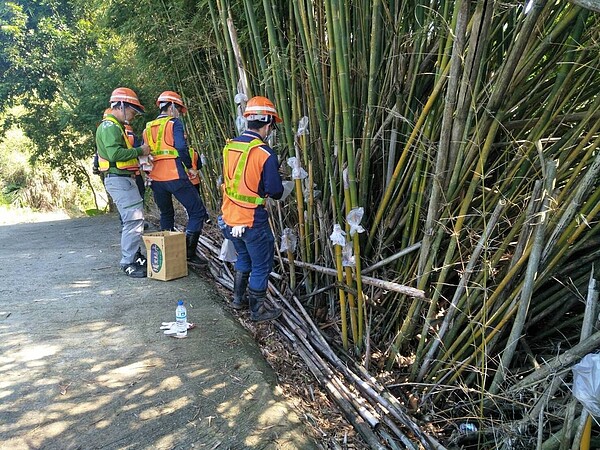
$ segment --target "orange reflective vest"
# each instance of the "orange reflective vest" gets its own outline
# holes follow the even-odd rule
[[[139,170],[139,162],[136,157],[126,161],[111,162],[103,158],[98,153],[98,167],[99,171],[104,172],[108,171],[111,167],[123,170],[135,171]],[[127,125],[125,127],[115,118],[111,116],[105,116],[102,121],[109,121],[117,125],[120,129],[123,135],[127,150],[133,148],[134,139],[135,139],[131,126]]]
[[[247,143],[228,140],[223,152],[224,164],[224,192],[227,197],[245,208],[254,208],[265,203],[265,199],[259,196],[257,192],[260,179],[260,173],[254,174],[253,179],[248,179],[247,167],[248,157],[252,149],[264,145],[264,142],[258,139],[254,139]]]
[[[198,170],[198,166],[199,156],[197,152],[192,148],[190,146],[189,150],[190,158],[192,162],[192,169],[194,170]],[[188,176],[193,185],[197,185],[200,183],[200,179],[198,175],[194,177],[192,177],[189,173]]]
[[[126,136],[127,136],[127,139],[132,147],[134,146],[135,138],[132,127],[128,124],[127,123],[124,127]]]
[[[150,146],[153,159],[153,166],[149,176],[154,181],[170,181],[180,179],[180,173],[178,169],[178,164],[179,152],[174,146],[175,141],[174,132],[174,118],[169,116],[159,118],[147,123],[143,136],[146,143]]]
[[[173,127],[170,123],[172,117],[167,116],[147,123],[144,133],[144,137],[151,149],[151,153],[154,161],[159,161],[163,159],[176,159],[179,155],[177,150],[173,145]]]

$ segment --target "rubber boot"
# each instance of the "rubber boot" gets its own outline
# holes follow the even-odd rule
[[[264,304],[266,297],[266,291],[255,291],[249,288],[248,293],[248,299],[251,312],[250,317],[252,321],[259,322],[268,321],[276,319],[282,314],[282,310],[279,308],[275,308],[271,310],[267,309]]]
[[[236,271],[234,278],[233,300],[231,303],[231,307],[237,310],[240,310],[248,306],[248,299],[246,294],[247,284],[248,286],[249,273],[242,272]]]
[[[197,249],[198,241],[200,236],[200,232],[194,232],[192,233],[186,233],[186,239],[187,259],[188,263],[196,265],[207,265],[208,261],[204,258],[200,257],[197,253]]]

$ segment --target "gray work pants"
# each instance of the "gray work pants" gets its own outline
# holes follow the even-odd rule
[[[137,250],[143,246],[142,236],[144,223],[143,202],[134,178],[130,177],[117,177],[111,176],[104,179],[106,189],[117,207],[123,222],[122,226],[121,243],[121,252],[122,254],[120,263],[122,267],[130,264],[134,262],[134,257]]]

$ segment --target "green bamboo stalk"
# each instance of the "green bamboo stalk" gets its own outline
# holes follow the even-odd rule
[[[466,30],[469,2],[460,0],[455,3],[454,15],[456,23],[454,34],[455,38],[453,43],[452,56],[449,63],[450,70],[444,105],[439,146],[437,153],[436,162],[431,184],[432,188],[425,225],[425,232],[421,249],[419,275],[425,271],[424,265],[429,255],[429,248],[431,244],[434,223],[437,219],[440,211],[440,201],[443,187],[446,185],[450,139],[459,88],[459,81],[462,70],[461,64],[464,50],[464,39]]]
[[[475,248],[462,275],[442,324],[427,352],[421,363],[421,354],[425,346],[426,338],[429,332],[430,323],[437,308],[431,307],[421,333],[422,336],[418,348],[412,375],[413,379],[417,373],[417,367],[419,371],[416,377],[417,381],[421,381],[424,377],[430,365],[434,355],[442,341],[458,308],[458,302],[466,289],[482,251],[487,243],[492,231],[496,225],[507,202],[499,202],[491,215],[485,230]]]
[[[376,101],[378,101],[378,95],[377,76],[379,72],[380,61],[379,59],[380,51],[382,19],[380,10],[381,6],[381,0],[374,0],[372,4],[371,29],[371,36],[369,50],[369,63],[368,76],[367,99],[363,129],[361,166],[360,201],[361,205],[367,205],[370,192],[370,182],[371,138],[375,122],[374,118]]]
[[[573,216],[577,213],[577,210],[580,206],[586,193],[592,186],[600,173],[600,155],[597,155],[593,163],[588,169],[583,178],[579,183],[574,195],[571,196],[568,206],[562,215],[557,225],[548,240],[545,246],[542,257],[542,262],[545,262],[558,239],[559,234],[561,234],[568,222],[572,220]],[[595,142],[594,148],[600,145],[600,136]]]
[[[373,238],[375,235],[375,231],[382,219],[386,208],[391,198],[399,176],[413,143],[423,124],[429,112],[441,91],[445,82],[445,78],[449,70],[448,66],[442,71],[442,75],[433,90],[422,110],[418,120],[411,133],[393,173],[391,183],[386,189],[383,197],[377,209],[376,214],[369,232],[369,239],[367,245],[367,249],[371,249],[373,244]]]

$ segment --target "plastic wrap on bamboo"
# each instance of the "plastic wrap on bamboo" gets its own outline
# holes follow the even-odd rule
[[[289,251],[293,253],[295,251],[297,243],[297,238],[293,230],[289,228],[285,228],[282,233],[281,239],[280,252],[284,253],[285,252]]]
[[[344,232],[339,224],[334,224],[334,228],[332,234],[330,235],[330,239],[334,245],[338,245],[344,247],[346,244],[346,233]]]
[[[301,180],[307,177],[308,173],[302,168],[299,160],[295,157],[290,157],[287,161],[288,166],[292,169],[292,178],[295,179],[301,179]]]
[[[354,254],[353,249],[352,243],[348,242],[344,245],[344,246],[342,250],[342,266],[347,267],[354,267],[356,266],[356,262]]]
[[[240,134],[247,129],[247,121],[243,115],[243,110],[245,103],[249,100],[245,93],[238,92],[234,98],[234,102],[236,103],[237,107],[236,128]]]
[[[353,209],[346,215],[346,220],[350,228],[349,233],[352,238],[356,233],[362,233],[366,230],[360,225],[360,223],[364,214],[364,210],[361,206]]]
[[[593,416],[600,417],[600,354],[588,354],[577,364],[572,367],[573,375],[573,394]]]
[[[304,116],[299,120],[296,135],[298,137],[309,134],[308,128],[309,124],[309,120],[307,116]]]

